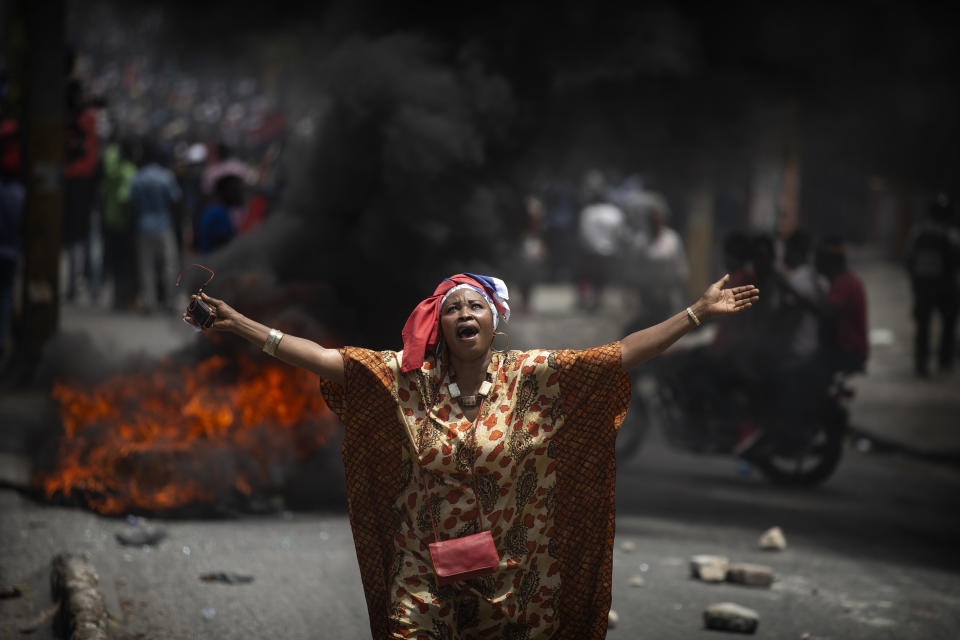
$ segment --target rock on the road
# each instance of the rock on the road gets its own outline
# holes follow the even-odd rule
[[[761,535],[758,541],[759,547],[764,550],[775,551],[781,551],[786,549],[787,543],[783,532],[780,528],[775,526],[769,529]]]
[[[608,629],[612,629],[616,628],[616,627],[619,622],[619,616],[615,610],[610,609],[608,615]]]
[[[706,582],[722,582],[727,579],[727,573],[729,562],[728,558],[724,556],[702,554],[692,556],[690,565],[691,569],[691,576]]]
[[[726,576],[727,581],[748,586],[766,587],[770,587],[774,580],[774,573],[772,568],[762,565],[746,563],[735,563],[728,566]]]
[[[759,616],[756,611],[734,603],[718,603],[708,606],[704,612],[704,621],[707,628],[711,629],[751,634],[755,632],[759,623]]]

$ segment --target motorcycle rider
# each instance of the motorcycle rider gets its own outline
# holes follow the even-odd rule
[[[732,453],[750,464],[740,469],[756,468],[772,481],[811,486],[827,479],[841,460],[847,415],[834,383],[836,371],[862,370],[866,359],[866,299],[860,279],[847,267],[845,245],[837,238],[819,244],[815,261],[820,273],[811,265],[812,239],[803,231],[786,239],[783,271],[775,268],[769,237],[730,235],[723,244],[731,281],[743,273],[766,283],[778,304],[754,309],[757,323],[718,327],[715,341],[705,346],[692,346],[665,354],[647,374],[653,381],[635,400],[634,416],[652,416],[661,424],[671,445],[699,453]],[[645,388],[643,379],[635,379],[635,388]]]
[[[719,322],[714,340],[710,346],[700,349],[682,365],[684,383],[692,392],[689,397],[697,399],[685,409],[690,413],[715,412],[725,416],[737,416],[734,434],[730,434],[730,441],[719,445],[739,455],[745,453],[761,441],[763,433],[753,414],[745,415],[737,409],[735,396],[747,394],[757,415],[766,415],[777,408],[779,379],[777,373],[783,362],[789,334],[782,307],[783,287],[775,267],[775,248],[773,238],[768,234],[761,233],[753,235],[733,234],[727,237],[724,244],[726,266],[733,280],[765,282],[766,290],[763,301],[754,306],[754,313],[740,326]]]
[[[869,352],[867,337],[867,313],[865,288],[861,280],[848,268],[846,247],[841,237],[826,238],[817,248],[815,263],[818,272],[829,280],[829,288],[821,306],[821,339],[823,346],[821,353],[825,367],[831,372],[851,373],[864,371]]]
[[[780,275],[784,283],[783,306],[793,312],[783,318],[789,328],[788,358],[804,360],[814,355],[819,348],[819,322],[817,314],[812,308],[822,304],[824,293],[816,270],[811,260],[812,246],[812,239],[806,231],[799,229],[788,235],[784,245],[783,269]]]
[[[767,346],[751,357],[754,367],[754,403],[772,418],[765,421],[764,433],[741,427],[733,452],[743,455],[762,442],[777,442],[779,447],[803,446],[816,423],[819,402],[836,373],[864,372],[868,354],[865,289],[860,279],[848,267],[845,243],[838,237],[827,238],[817,245],[813,268],[806,264],[810,246],[809,237],[803,231],[794,233],[786,242],[785,272],[764,279],[760,274],[765,268],[758,269],[757,281],[766,283],[766,290],[772,292],[766,315],[758,314],[757,318],[779,328]],[[761,243],[753,258],[765,259],[766,252]],[[821,290],[818,274],[828,282],[825,292]]]
[[[818,337],[819,346],[807,356],[794,352],[785,360],[777,375],[779,381],[778,404],[788,422],[807,423],[810,411],[815,411],[818,399],[837,373],[846,374],[864,372],[869,350],[867,339],[867,313],[865,288],[861,280],[848,266],[846,246],[840,237],[828,237],[819,243],[815,252],[814,265],[816,270],[829,284],[823,296],[811,297],[788,279],[783,283],[792,301],[815,315],[819,326]]]

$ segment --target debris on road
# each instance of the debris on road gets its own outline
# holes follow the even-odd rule
[[[729,561],[726,556],[701,554],[692,556],[690,565],[692,577],[707,582],[722,582],[727,579],[727,572]]]
[[[619,622],[619,617],[618,613],[614,610],[610,608],[608,615],[608,629],[612,629],[616,628],[616,627]]]
[[[759,616],[756,611],[734,603],[719,603],[708,606],[704,612],[704,618],[705,626],[709,629],[728,631],[750,634],[755,633],[759,623]]]
[[[726,577],[726,581],[749,586],[766,587],[770,587],[774,580],[774,573],[772,568],[762,565],[746,563],[733,563],[727,568]]]
[[[776,526],[769,529],[761,535],[758,541],[759,547],[764,550],[775,551],[781,551],[786,549],[787,543],[784,535],[780,527]]]
[[[23,595],[22,591],[16,586],[2,586],[0,589],[0,599],[8,599],[17,598]]]
[[[61,603],[57,602],[52,606],[42,611],[34,617],[20,623],[18,627],[21,634],[30,634],[36,631],[49,619],[60,610]]]
[[[157,544],[166,538],[167,534],[165,530],[154,527],[139,527],[128,531],[117,533],[116,536],[117,541],[126,546],[143,546],[147,545],[152,546]]]
[[[645,580],[643,576],[639,575],[635,575],[630,578],[629,583],[630,587],[641,587],[645,585]]]
[[[212,620],[216,615],[216,611],[213,607],[208,607],[201,610],[201,616],[206,620]]]
[[[53,559],[51,571],[51,590],[54,598],[61,603],[59,621],[62,634],[72,640],[108,640],[108,618],[103,594],[99,587],[99,575],[86,554],[59,554]]]
[[[630,553],[636,550],[637,546],[634,541],[627,540],[621,543],[620,547],[623,552]]]
[[[211,572],[200,575],[200,580],[207,582],[222,582],[228,584],[242,584],[249,583],[254,581],[254,576],[241,574],[232,572]]]

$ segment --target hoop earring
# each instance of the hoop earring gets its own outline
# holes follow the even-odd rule
[[[506,340],[506,346],[501,349],[496,349],[496,350],[505,352],[509,350],[510,342],[509,335],[505,332],[499,331],[495,331],[494,336],[494,342],[497,336],[505,336]]]

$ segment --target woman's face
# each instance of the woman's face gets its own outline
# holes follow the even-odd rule
[[[485,356],[489,350],[494,336],[493,318],[489,305],[481,294],[471,289],[461,289],[451,294],[442,304],[440,318],[441,329],[447,346],[454,357],[469,360]]]

